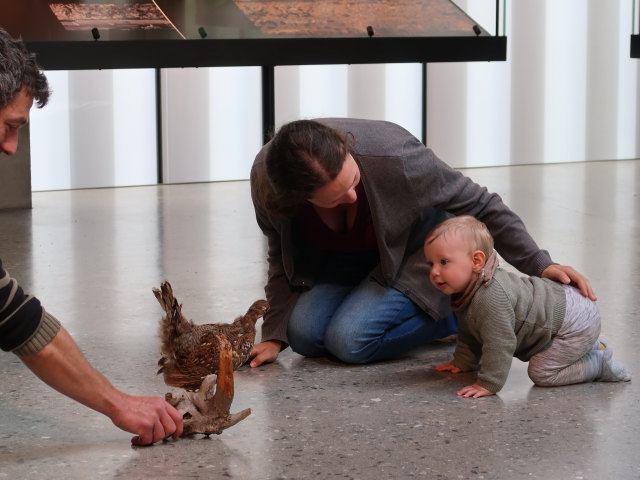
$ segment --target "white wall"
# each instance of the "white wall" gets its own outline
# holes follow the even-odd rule
[[[236,68],[202,68],[162,69],[162,109],[163,166],[165,183],[176,183],[206,181],[247,179],[254,156],[262,144],[261,71],[260,67],[240,67]]]
[[[629,40],[632,29],[632,0],[522,0],[506,2],[507,62],[429,64],[427,72],[427,143],[442,158],[455,167],[632,158],[640,158],[640,124],[639,60],[629,58]],[[91,72],[47,72],[55,93],[49,106],[32,112],[31,126],[33,190],[156,183],[155,79],[153,70]],[[165,182],[190,182],[247,178],[252,159],[262,143],[260,71],[259,67],[162,70],[162,107],[163,169]],[[347,116],[389,120],[400,124],[421,138],[422,69],[420,64],[276,67],[276,126],[294,119],[327,116]],[[494,0],[456,0],[467,13],[492,33],[495,28]]]
[[[434,64],[428,66],[427,112],[427,143],[441,157],[455,167],[635,158],[640,157],[640,88],[639,84],[640,60],[630,58],[629,42],[632,31],[632,0],[520,0],[507,3],[506,21],[508,42],[507,61],[494,63]],[[484,20],[492,8],[485,0],[457,0],[460,6],[493,33],[495,21]]]
[[[46,72],[53,93],[49,104],[43,109],[32,109],[30,121],[32,166],[32,190],[44,190],[146,184],[155,183],[157,176],[155,172],[157,160],[155,125],[154,70],[102,70],[98,71]]]
[[[422,66],[418,64],[377,64],[371,65],[291,66],[275,68],[276,97],[276,129],[284,123],[301,118],[340,117],[351,117],[388,120],[401,124],[419,138],[422,137],[421,127],[422,105]]]

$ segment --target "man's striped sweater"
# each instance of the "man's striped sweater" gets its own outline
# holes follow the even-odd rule
[[[10,351],[20,356],[35,354],[39,351],[54,338],[60,328],[59,321],[46,312],[36,297],[25,294],[15,279],[11,278],[3,268],[0,259],[0,348],[5,351]]]

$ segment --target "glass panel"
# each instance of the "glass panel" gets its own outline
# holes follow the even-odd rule
[[[22,0],[0,9],[4,27],[14,35],[20,34],[25,41],[90,40],[89,32],[96,28],[101,40],[177,39],[184,38],[294,38],[365,37],[371,34],[386,37],[441,36],[471,36],[488,33],[450,0],[330,0],[312,1],[302,0],[72,0]]]

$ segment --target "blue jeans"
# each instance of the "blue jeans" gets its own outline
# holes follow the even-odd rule
[[[372,261],[343,261],[348,257],[342,256],[331,262],[311,289],[301,294],[288,323],[288,341],[293,351],[307,357],[332,356],[344,362],[358,364],[400,357],[413,347],[450,335],[457,332],[457,320],[454,314],[436,322],[426,314],[414,303],[400,292],[392,288],[384,287],[368,276]],[[429,281],[425,275],[425,282]]]

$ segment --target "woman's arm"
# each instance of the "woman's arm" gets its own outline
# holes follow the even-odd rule
[[[506,205],[498,194],[489,191],[440,160],[417,140],[406,145],[407,170],[415,193],[428,206],[434,206],[445,210],[455,215],[468,214],[477,218],[486,224],[494,238],[496,249],[505,260],[524,273],[534,276],[549,278],[562,283],[575,285],[583,295],[595,300],[595,296],[588,279],[570,266],[554,264],[548,252],[540,248],[527,230],[521,218]]]
[[[286,226],[287,221],[274,218],[268,214],[261,202],[263,197],[257,191],[261,182],[260,176],[265,174],[262,164],[254,164],[251,173],[251,194],[257,223],[267,240],[267,261],[268,265],[267,282],[265,286],[265,294],[270,307],[264,318],[261,338],[263,343],[255,346],[252,355],[253,361],[251,366],[257,366],[265,362],[274,361],[282,348],[287,346],[286,330],[289,317],[299,295],[290,285],[285,271],[283,247],[283,230]],[[263,345],[268,341],[270,345]]]

